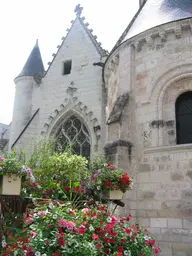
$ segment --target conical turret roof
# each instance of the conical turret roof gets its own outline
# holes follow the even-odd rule
[[[16,77],[28,76],[32,76],[36,78],[42,78],[45,72],[43,63],[39,47],[38,43],[38,39],[36,42],[36,43],[23,68],[19,75]]]
[[[140,8],[118,41],[115,47],[116,47],[121,43],[124,41],[151,28],[167,23],[175,21],[192,17],[192,0],[145,0],[143,5]]]

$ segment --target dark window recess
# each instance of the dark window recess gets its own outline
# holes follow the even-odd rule
[[[177,144],[187,144],[192,143],[192,92],[188,92],[181,94],[178,98],[176,102],[176,122],[177,140]]]
[[[72,63],[72,61],[70,60],[65,62],[64,61],[63,68],[63,75],[66,75],[71,73]]]
[[[75,116],[71,116],[71,117],[63,122],[60,127],[56,135],[56,151],[58,152],[62,152],[67,148],[65,147],[70,146],[71,149],[74,154],[81,155],[87,158],[88,160],[90,157],[90,150],[91,146],[90,141],[90,136],[88,131],[85,125]]]

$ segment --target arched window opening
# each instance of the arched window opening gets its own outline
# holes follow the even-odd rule
[[[177,144],[185,144],[192,143],[192,91],[181,94],[176,101],[176,122],[177,140]]]
[[[71,116],[70,118],[64,121],[63,122],[60,126],[58,131],[56,135],[56,150],[57,152],[61,152],[65,150],[68,145],[70,146],[73,153],[78,155],[82,155],[88,159],[90,156],[90,136],[88,131],[85,125],[76,117],[75,116]]]

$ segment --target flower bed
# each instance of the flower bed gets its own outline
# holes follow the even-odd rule
[[[70,205],[63,205],[59,203],[50,202],[49,204],[44,204],[36,205],[35,209],[29,211],[29,215],[25,215],[24,218],[25,225],[23,230],[14,237],[15,243],[7,244],[5,251],[2,256],[14,255],[27,256],[54,256],[71,255],[88,256],[105,255],[128,256],[148,256],[157,255],[160,251],[154,239],[149,236],[147,231],[137,224],[131,224],[130,220],[131,216],[130,215],[125,218],[113,215],[107,210],[105,206],[99,206],[98,209],[83,208],[82,210],[72,209]]]

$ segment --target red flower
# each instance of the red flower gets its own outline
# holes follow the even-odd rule
[[[107,165],[110,169],[114,169],[116,167],[110,163],[107,164]]]
[[[123,251],[123,247],[121,246],[119,246],[118,249],[119,252],[122,252]]]
[[[120,180],[123,185],[128,185],[130,183],[130,179],[127,173],[123,173],[122,178],[121,176]]]
[[[80,186],[76,186],[74,189],[75,192],[78,192],[80,190]]]
[[[117,256],[123,256],[122,252],[117,252]]]
[[[156,255],[160,252],[160,248],[155,248],[154,251],[155,256]]]
[[[97,240],[99,238],[97,234],[92,234],[92,238],[93,240]]]
[[[101,247],[102,246],[98,243],[97,242],[96,247],[100,249]]]
[[[64,189],[66,192],[70,191],[70,188],[69,187],[65,187]]]
[[[65,245],[64,241],[62,237],[61,236],[58,240],[60,247],[63,247]]]
[[[24,246],[23,244],[22,249],[24,251],[27,249],[25,244]]]
[[[155,240],[150,240],[149,243],[152,247],[155,243]]]
[[[109,188],[111,187],[112,183],[108,181],[105,183],[105,185],[108,189]]]
[[[100,209],[101,211],[105,211],[105,207],[104,206],[100,206]]]

